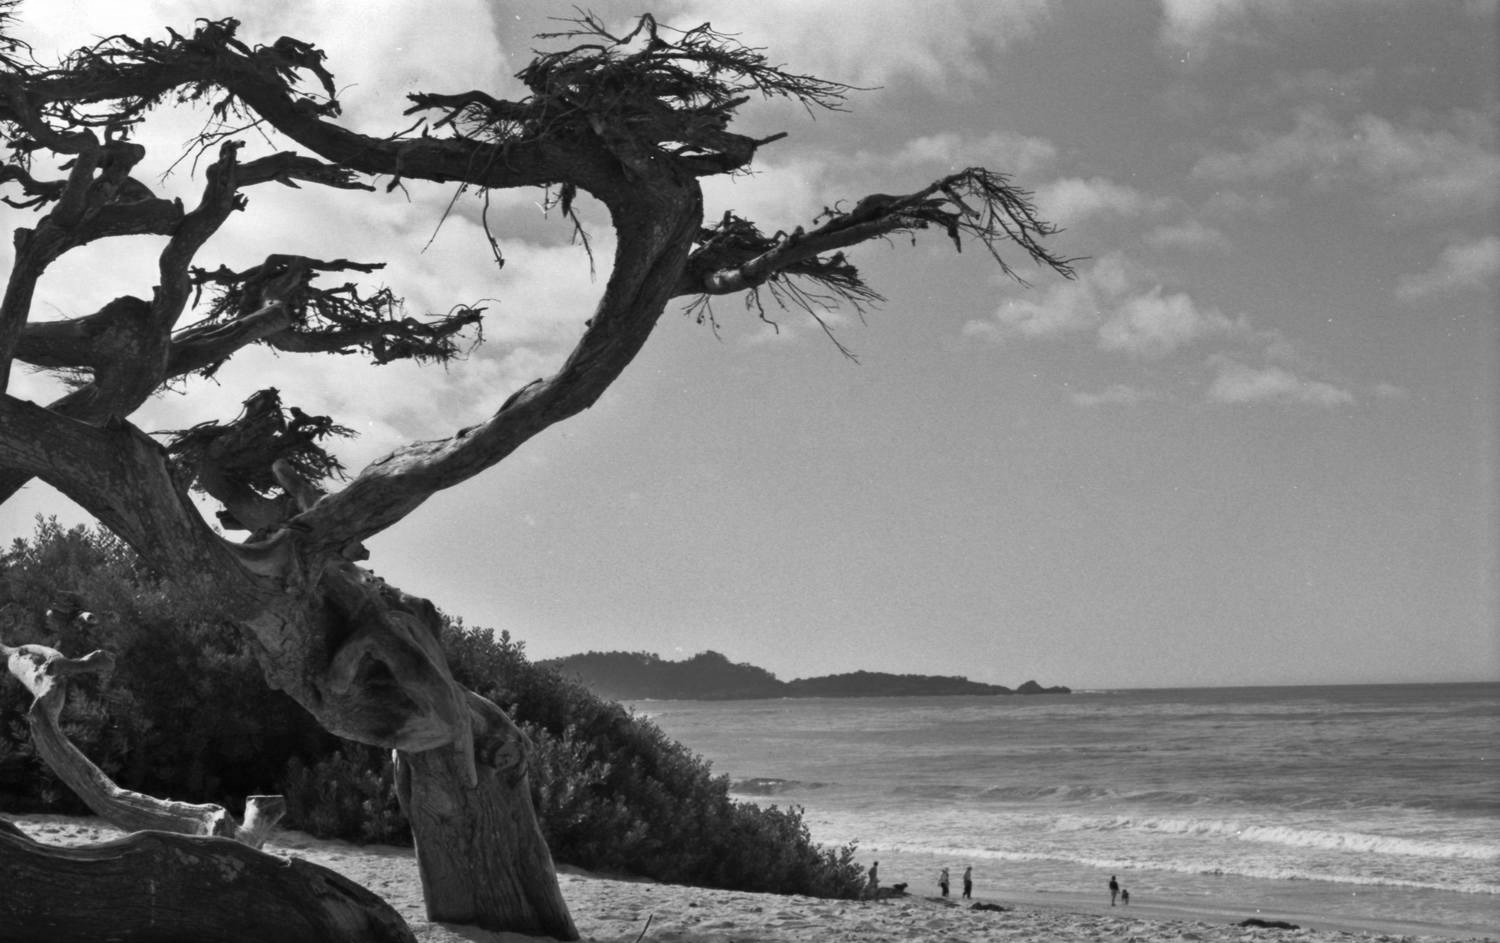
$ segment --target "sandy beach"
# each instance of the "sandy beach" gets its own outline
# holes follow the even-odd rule
[[[721,891],[602,876],[563,866],[559,879],[583,939],[591,941],[706,941],[710,943],[889,943],[982,941],[1124,943],[1189,940],[1198,943],[1293,940],[1303,943],[1375,943],[1379,941],[1436,941],[1461,939],[1424,932],[1421,927],[1301,925],[1301,930],[1285,930],[1237,926],[1245,915],[1168,911],[1143,902],[1116,908],[1080,897],[1063,900],[986,900],[981,893],[976,901],[1007,907],[1005,911],[973,910],[966,902],[914,894],[875,902],[831,901],[812,898]],[[517,943],[534,938],[431,923],[425,917],[412,849],[321,840],[296,831],[281,831],[266,846],[269,853],[302,858],[338,871],[381,895],[403,915],[419,940],[435,943]],[[109,840],[122,833],[96,818],[52,816],[7,816],[37,841],[73,845]],[[882,861],[882,872],[892,882],[917,882],[895,861]],[[1292,919],[1282,915],[1263,915],[1267,919]]]

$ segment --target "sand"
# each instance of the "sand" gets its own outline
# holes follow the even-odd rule
[[[1243,915],[1167,912],[1142,904],[1112,908],[1080,898],[1066,901],[986,901],[1010,908],[1002,912],[972,910],[965,902],[916,895],[877,901],[829,901],[814,898],[719,891],[602,876],[564,867],[558,878],[584,941],[744,943],[955,943],[990,941],[1026,943],[1127,943],[1294,941],[1298,943],[1385,943],[1460,939],[1401,928],[1309,926],[1293,931],[1236,926]],[[386,898],[409,923],[417,939],[429,943],[522,943],[535,938],[430,922],[425,918],[414,856],[410,848],[363,846],[317,839],[296,831],[281,831],[265,847],[269,853],[306,859],[342,873]],[[52,816],[6,816],[39,842],[74,845],[116,838],[122,833],[96,818]],[[906,879],[901,873],[891,873],[892,882]]]

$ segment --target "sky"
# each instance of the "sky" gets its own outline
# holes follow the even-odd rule
[[[859,362],[847,360],[805,314],[769,312],[769,324],[733,297],[714,301],[715,329],[669,308],[642,354],[600,403],[368,542],[375,572],[471,625],[508,630],[537,659],[590,650],[651,651],[673,660],[711,649],[788,679],[857,670],[952,675],[1013,686],[1029,679],[1076,688],[1500,680],[1500,329],[1500,147],[1496,0],[1157,0],[1111,4],[1070,0],[666,1],[651,8],[663,24],[711,24],[790,68],[858,86],[841,113],[759,101],[745,108],[743,130],[790,135],[761,151],[749,175],[705,181],[708,219],[731,207],[769,232],[809,223],[822,208],[872,192],[902,193],[975,163],[1008,173],[1063,230],[1054,248],[1080,260],[1072,282],[1011,257],[1027,285],[1005,278],[977,246],[957,255],[942,234],[865,246],[850,255],[886,301],[863,318],[848,309],[828,316]],[[278,250],[391,263],[378,277],[419,313],[486,304],[485,343],[445,370],[249,353],[183,394],[165,393],[132,418],[148,431],[231,417],[251,391],[275,384],[286,401],[360,431],[339,453],[354,470],[407,440],[443,436],[492,412],[518,385],[555,370],[580,332],[605,279],[536,192],[492,194],[489,219],[508,263],[497,272],[484,239],[481,200],[437,186],[355,195],[263,186],[200,261],[243,268]],[[29,0],[22,29],[42,59],[111,33],[189,32],[194,16],[238,16],[248,43],[295,35],[327,50],[348,120],[366,131],[399,131],[407,91],[522,93],[514,78],[570,3]],[[158,241],[137,239],[58,266],[41,285],[38,318],[84,314],[117,295],[149,293]],[[140,179],[189,199],[203,184],[182,152],[202,113],[161,113],[140,134],[153,149]],[[87,519],[52,490],[35,483],[0,508],[0,541],[31,535],[36,514]],[[583,210],[597,265],[607,267],[612,234],[596,205]],[[11,393],[45,402],[56,392],[51,378],[28,372]],[[587,7],[620,26],[645,7],[608,0]]]

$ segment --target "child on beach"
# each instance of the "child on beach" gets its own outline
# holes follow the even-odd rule
[[[1122,906],[1128,906],[1130,902],[1130,895],[1129,890],[1121,887],[1120,896]]]
[[[972,896],[972,867],[968,865],[965,869],[963,876],[963,888],[962,897],[969,900]]]
[[[949,895],[949,869],[945,867],[941,869],[938,881],[942,897],[947,898]]]

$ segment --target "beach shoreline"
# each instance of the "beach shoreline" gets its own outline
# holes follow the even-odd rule
[[[1258,906],[1213,899],[1147,895],[1134,888],[1130,904],[1110,906],[1105,874],[1101,873],[1097,889],[1039,890],[1025,886],[1028,874],[1024,863],[975,871],[974,902],[996,904],[1021,910],[1054,911],[1099,917],[1110,916],[1231,925],[1250,918],[1293,923],[1308,930],[1448,940],[1494,938],[1488,928],[1455,928],[1422,921],[1384,916],[1333,916],[1299,903],[1294,894],[1275,906]],[[930,897],[941,904],[936,878],[941,862],[935,863],[926,855],[873,846],[860,849],[862,860],[879,860],[882,884],[906,883],[911,896]],[[963,862],[948,863],[953,880],[949,901],[959,901]],[[1297,882],[1264,882],[1268,885],[1281,883],[1283,891],[1300,889]],[[1130,886],[1135,875],[1123,872],[1118,875],[1122,885]],[[1350,895],[1375,893],[1370,889],[1350,889]]]
[[[988,940],[1039,943],[1046,941],[1243,943],[1294,938],[1299,943],[1438,943],[1495,941],[1494,936],[1459,936],[1429,932],[1419,927],[1338,925],[1281,914],[1260,915],[1189,909],[1147,901],[1110,908],[1106,892],[1092,902],[1087,895],[1015,895],[985,890],[972,902],[960,901],[958,883],[947,902],[937,896],[933,875],[925,884],[904,869],[896,855],[885,857],[880,868],[892,883],[908,882],[909,894],[877,901],[844,901],[707,889],[595,874],[565,866],[559,868],[559,881],[583,940],[604,943],[646,941],[721,943],[921,943],[963,940]],[[429,922],[425,917],[414,855],[410,848],[356,845],[285,830],[274,835],[266,848],[269,853],[304,859],[339,872],[385,898],[407,920],[417,939],[426,943],[519,943],[536,938]],[[36,840],[62,846],[108,841],[123,834],[98,818],[48,815],[4,816]],[[1248,916],[1291,921],[1303,929],[1292,931],[1237,926]],[[1008,909],[1000,912],[972,909],[972,903],[993,903]]]

